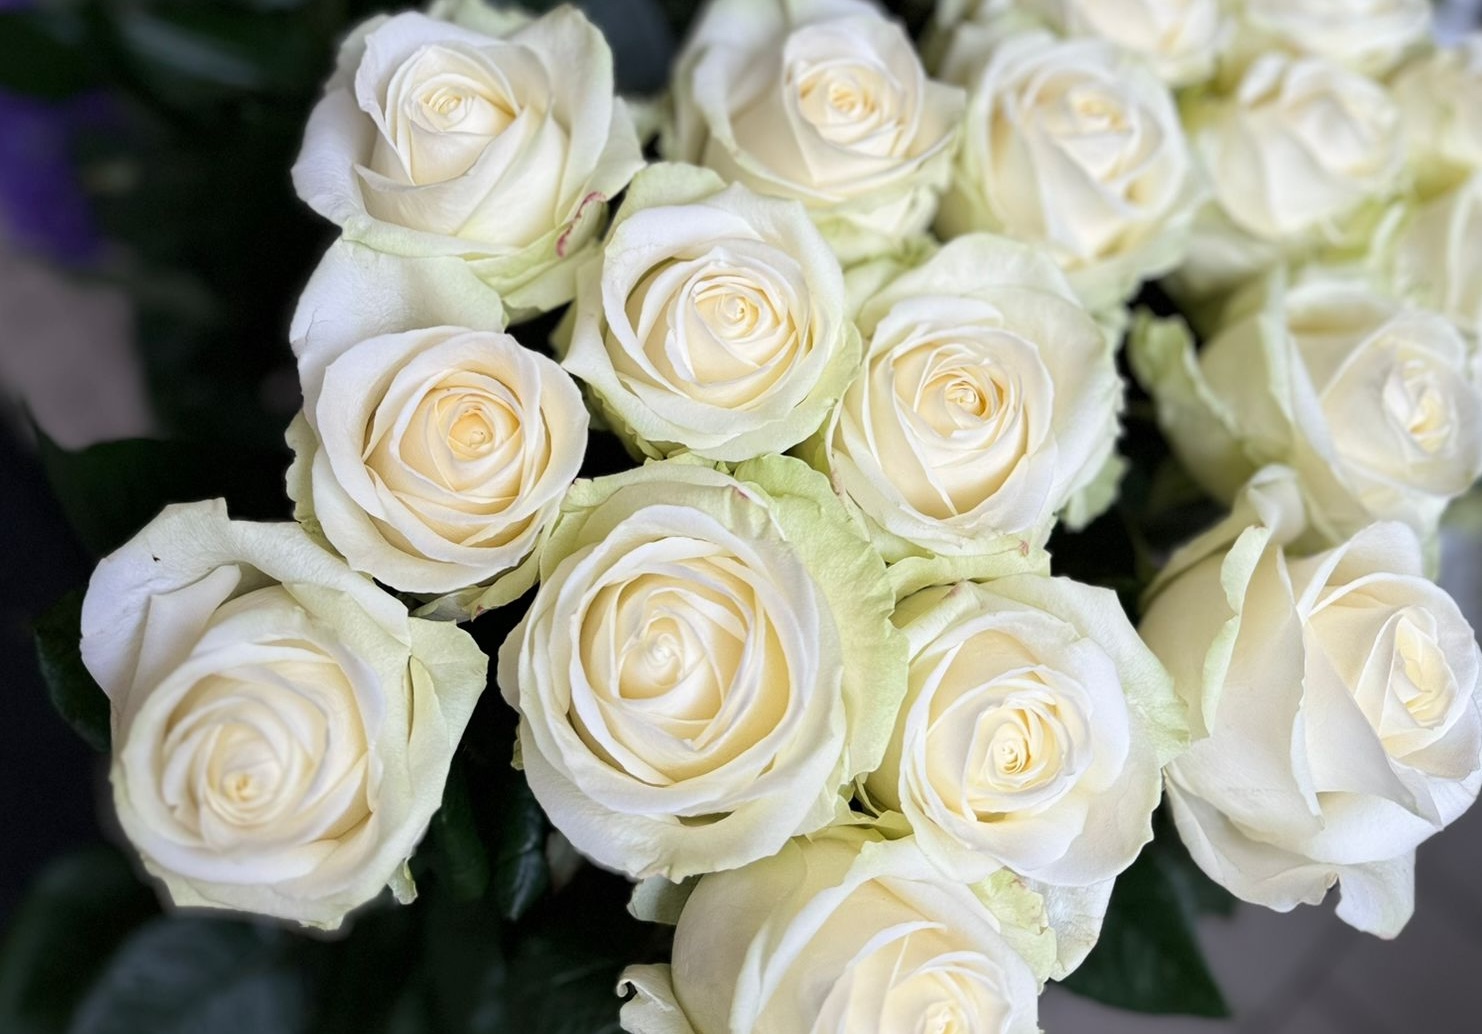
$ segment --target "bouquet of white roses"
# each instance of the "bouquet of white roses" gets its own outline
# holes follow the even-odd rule
[[[1284,911],[1339,890],[1338,915],[1363,931],[1394,937],[1413,913],[1415,849],[1470,807],[1482,785],[1482,655],[1465,616],[1434,582],[1442,511],[1482,474],[1482,266],[1471,256],[1482,162],[1482,70],[1476,43],[1434,45],[1424,2],[964,0],[893,13],[868,0],[712,0],[691,13],[661,94],[620,97],[605,32],[572,5],[539,13],[473,0],[439,1],[348,26],[291,168],[298,197],[337,228],[287,328],[303,404],[288,426],[282,521],[248,522],[183,493],[101,560],[73,618],[52,616],[41,642],[57,694],[109,749],[113,808],[124,836],[168,902],[350,932],[331,944],[256,925],[227,926],[276,981],[267,1029],[338,1030],[332,989],[425,956],[429,975],[375,990],[355,1030],[627,1030],[637,1034],[940,1030],[1032,1034],[1049,980],[1131,1009],[1216,1013],[1223,1007],[1187,928],[1200,905],[1236,898]],[[129,981],[115,959],[73,1017],[101,1015]],[[566,972],[599,978],[579,1008],[560,998]]]

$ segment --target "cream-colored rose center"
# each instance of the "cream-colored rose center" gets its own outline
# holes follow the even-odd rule
[[[437,132],[458,132],[492,137],[504,132],[517,115],[509,99],[496,92],[483,83],[465,76],[441,75],[426,82],[415,96],[413,115],[422,126]]]
[[[1395,633],[1397,668],[1394,684],[1395,695],[1415,722],[1425,728],[1433,728],[1449,715],[1457,690],[1454,676],[1438,644],[1414,619],[1407,615],[1399,619]]]
[[[799,111],[824,139],[835,145],[882,156],[891,154],[897,148],[902,106],[901,90],[885,68],[842,60],[802,66],[792,72]]]
[[[224,852],[250,845],[291,844],[339,837],[369,816],[368,742],[353,684],[338,661],[310,642],[270,639],[240,646],[237,659],[196,681],[174,704],[161,729],[156,758],[159,798],[177,823],[211,849]],[[224,613],[295,606],[285,590],[277,586],[240,597]]]
[[[780,637],[752,573],[737,558],[717,549],[620,579],[597,590],[581,618],[580,655],[587,687],[573,703],[573,726],[598,757],[644,781],[658,786],[702,774],[734,758],[766,736],[789,709],[792,680]]]
[[[1401,429],[1424,453],[1435,454],[1445,446],[1451,437],[1454,421],[1449,397],[1429,364],[1417,359],[1409,359],[1397,363],[1384,383],[1382,396],[1385,413],[1393,426]]]
[[[408,385],[406,377],[399,378],[370,417],[363,452],[366,467],[390,494],[444,541],[480,546],[497,546],[523,533],[525,520],[499,525],[469,524],[469,515],[496,516],[520,504],[529,486],[538,482],[551,461],[551,438],[538,411],[532,416],[523,399],[524,393],[491,370],[472,367],[449,372],[432,384]],[[386,525],[382,532],[408,552],[418,552],[415,544],[406,538],[407,530]]]
[[[637,352],[609,336],[609,350],[616,372],[627,381],[659,386],[699,403],[741,412],[761,407],[809,355],[812,345],[810,312],[801,272],[791,258],[768,246],[747,242],[733,247],[721,244],[701,258],[665,261],[641,278],[627,299],[626,316],[640,346]]]

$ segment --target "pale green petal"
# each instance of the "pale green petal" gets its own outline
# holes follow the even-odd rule
[[[1137,311],[1128,343],[1128,356],[1137,379],[1154,398],[1160,426],[1192,477],[1218,498],[1229,500],[1256,468],[1246,456],[1237,437],[1235,418],[1209,388],[1197,361],[1194,336],[1185,323],[1179,318],[1158,319],[1145,309]]]
[[[1118,497],[1122,479],[1131,465],[1118,453],[1112,452],[1093,480],[1072,495],[1060,515],[1061,522],[1071,531],[1080,531],[1111,507]]]
[[[1057,932],[1051,924],[1044,897],[1034,889],[1033,883],[1004,868],[970,887],[974,894],[996,917],[1005,940],[1029,965],[1041,987],[1057,972]]]

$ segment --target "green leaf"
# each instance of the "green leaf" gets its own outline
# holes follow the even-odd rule
[[[468,781],[461,765],[456,762],[446,781],[442,805],[432,820],[427,841],[431,866],[454,900],[465,902],[481,898],[490,883],[490,868],[488,854],[479,836],[468,788]]]
[[[190,916],[157,919],[143,926],[120,948],[77,1011],[68,1034],[302,1034],[308,1034],[308,1000],[306,984],[286,960],[290,936],[279,929]]]
[[[86,51],[80,33],[72,31],[73,26],[35,11],[11,10],[0,12],[0,90],[51,100],[66,98],[98,84],[97,66]]]
[[[75,732],[96,751],[107,752],[110,744],[110,703],[83,663],[80,652],[80,618],[84,592],[73,589],[35,621],[34,630],[38,664],[54,708]]]
[[[524,915],[549,887],[550,876],[544,848],[548,830],[546,820],[522,773],[512,772],[495,790],[500,794],[494,847],[493,878],[495,896],[501,916],[514,921]]]
[[[1171,875],[1165,849],[1155,840],[1117,881],[1099,942],[1082,966],[1063,982],[1067,989],[1112,1006],[1145,1013],[1227,1017],[1230,1011],[1203,957],[1183,901]]]
[[[283,485],[286,459],[280,452],[251,450],[223,444],[203,444],[136,439],[107,442],[76,451],[65,450],[39,434],[40,453],[45,472],[66,517],[86,547],[101,557],[124,543],[169,503],[225,497],[235,517],[287,519],[289,510]]]
[[[10,1034],[63,1034],[75,1008],[112,953],[129,932],[158,911],[153,894],[136,879],[126,859],[114,849],[100,846],[53,861],[42,873],[14,915],[0,953],[0,1029]]]

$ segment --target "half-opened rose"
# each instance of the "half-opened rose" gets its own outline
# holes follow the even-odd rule
[[[1361,930],[1388,937],[1397,934],[1413,912],[1415,847],[1468,809],[1482,784],[1482,714],[1479,710],[1479,651],[1473,632],[1449,595],[1422,576],[1420,542],[1402,524],[1376,523],[1328,552],[1297,560],[1281,548],[1301,527],[1300,507],[1291,477],[1275,468],[1260,474],[1227,520],[1173,557],[1141,625],[1142,636],[1169,668],[1202,737],[1167,770],[1167,790],[1181,837],[1203,870],[1239,897],[1282,911],[1321,900],[1336,881],[1343,886],[1337,915]]]
[[[458,256],[521,317],[562,305],[574,294],[573,261],[599,234],[605,202],[619,192],[643,164],[636,132],[625,105],[613,96],[612,58],[602,34],[575,7],[563,6],[538,19],[485,10],[480,3],[442,5],[446,20],[413,13],[372,19],[350,35],[341,52],[338,67],[310,118],[293,176],[297,193],[317,212],[341,226],[346,237],[381,251],[414,258]]]
[[[862,0],[717,0],[706,7],[677,62],[674,80],[675,124],[663,147],[668,158],[705,165],[759,193],[800,200],[845,262],[894,248],[928,228],[945,182],[962,110],[962,91],[927,79],[905,29]]]
[[[297,457],[288,479],[298,518],[309,522],[357,569],[401,591],[439,597],[439,616],[466,616],[513,600],[534,584],[536,547],[584,458],[588,419],[579,389],[554,361],[528,349],[499,329],[497,304],[466,283],[460,295],[457,263],[409,264],[342,241],[331,249],[303,296],[291,333],[301,372],[305,408],[288,435]],[[478,329],[423,323],[434,317],[473,317]],[[384,300],[375,308],[362,306],[367,296]]]
[[[1381,75],[1393,68],[1407,53],[1429,37],[1433,7],[1428,0],[1239,0],[1235,7],[1241,30],[1251,38],[1241,41],[1241,49],[1277,48],[1332,60],[1369,74]]]
[[[793,447],[817,429],[859,363],[859,334],[846,315],[844,281],[837,260],[798,203],[757,196],[740,184],[727,188],[713,171],[661,163],[636,177],[598,261],[582,272],[565,368],[591,386],[608,421],[644,453],[657,456],[683,449],[707,458],[734,462]]]
[[[1028,964],[1013,950],[999,920],[965,885],[943,879],[911,840],[884,841],[867,829],[844,827],[817,838],[792,840],[777,855],[738,870],[705,876],[683,906],[675,935],[672,966],[633,966],[624,971],[622,982],[637,992],[622,1009],[622,1026],[633,1034],[730,1034],[807,1031],[817,1034],[893,1034],[920,1031],[959,1031],[968,1034],[1037,1034],[1037,985]]]
[[[963,31],[954,36],[944,62],[943,77],[968,87],[969,101],[963,137],[935,228],[945,238],[973,231],[990,231],[1047,248],[1090,308],[1115,305],[1134,292],[1140,281],[1169,271],[1181,258],[1197,195],[1184,134],[1169,89],[1149,69],[1111,43],[1097,39],[1060,40],[1043,31],[1017,32],[1000,41],[995,34]]]
[[[773,456],[739,465],[734,476],[694,463],[670,460],[574,486],[541,558],[541,587],[527,614],[500,650],[498,682],[506,700],[520,711],[519,745],[530,787],[555,826],[581,851],[604,865],[641,877],[660,874],[671,879],[738,866],[773,853],[791,836],[824,827],[844,805],[841,789],[879,763],[904,683],[904,643],[888,622],[893,600],[883,567],[821,477],[799,461]]]
[[[1400,109],[1412,169],[1423,192],[1431,194],[1482,168],[1482,34],[1472,34],[1451,47],[1441,48],[1404,66],[1394,77],[1391,90]]]
[[[1087,887],[1112,878],[1129,866],[1152,836],[1151,817],[1162,795],[1161,767],[1184,746],[1185,722],[1168,674],[1138,638],[1114,593],[1064,579],[1028,574],[925,590],[903,601],[893,618],[910,645],[909,687],[885,759],[863,784],[871,806],[904,815],[926,855],[951,878],[976,883],[1001,866],[1044,883]]]
[[[1043,544],[1057,513],[1112,462],[1122,394],[1110,340],[1079,303],[1057,266],[1040,250],[1000,238],[973,234],[950,243],[926,262],[875,290],[856,319],[867,340],[864,366],[846,391],[812,455],[867,518],[878,547],[890,562],[912,555],[969,556],[993,552],[1006,537],[1028,546]]]
[[[1449,321],[1434,312],[1405,307],[1367,284],[1316,270],[1292,286],[1278,273],[1233,303],[1222,328],[1196,356],[1192,337],[1180,321],[1144,322],[1132,334],[1132,359],[1139,378],[1156,399],[1160,426],[1190,474],[1216,496],[1227,501],[1257,468],[1273,462],[1295,469],[1314,529],[1334,543],[1377,519],[1399,520],[1428,537],[1449,500],[1465,491],[1482,471],[1482,397],[1469,344]]]
[[[122,828],[177,905],[235,909],[330,928],[390,884],[403,901],[414,893],[405,864],[439,806],[452,755],[484,684],[487,661],[467,634],[450,624],[409,618],[402,605],[315,542],[298,525],[231,522],[219,501],[170,506],[127,544],[98,564],[82,611],[82,658],[112,703],[113,795]]]
[[[1214,199],[1199,216],[1186,266],[1179,271],[1183,284],[1197,295],[1227,288],[1279,262],[1283,256],[1300,256],[1320,247],[1349,245],[1368,230],[1355,223],[1366,205],[1382,201],[1398,191],[1405,154],[1400,112],[1384,85],[1332,62],[1316,58],[1296,58],[1271,50],[1253,60],[1229,96],[1210,96],[1186,106],[1186,122]]]

